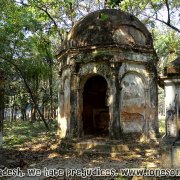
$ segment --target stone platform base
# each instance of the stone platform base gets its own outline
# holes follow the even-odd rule
[[[176,138],[168,137],[164,137],[161,142],[160,145],[162,157],[161,162],[161,166],[164,168],[180,168],[180,140],[176,140]]]
[[[79,155],[85,155],[83,154],[92,155],[98,155],[108,157],[120,157],[124,159],[132,159],[140,160],[147,159],[149,158],[151,163],[152,162],[158,160],[160,156],[159,153],[159,145],[157,142],[151,143],[144,143],[136,141],[116,140],[109,140],[108,138],[94,137],[84,137],[86,138],[78,139],[62,139],[60,143],[59,153],[75,153]]]

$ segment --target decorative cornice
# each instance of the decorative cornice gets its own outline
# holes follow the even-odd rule
[[[63,56],[66,56],[70,54],[75,54],[80,53],[84,52],[82,53],[92,52],[96,50],[102,50],[106,49],[106,51],[110,50],[111,51],[117,51],[121,50],[137,52],[146,53],[153,53],[155,52],[153,48],[152,50],[152,47],[148,46],[143,46],[137,45],[133,46],[129,45],[125,45],[121,44],[123,45],[115,44],[111,44],[107,45],[99,45],[87,46],[71,48],[64,50],[60,51],[57,55],[58,60],[59,59],[63,58]]]

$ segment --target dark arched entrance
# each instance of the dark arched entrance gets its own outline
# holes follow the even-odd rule
[[[106,106],[107,90],[107,83],[105,79],[101,76],[99,74],[88,79],[86,83],[85,83],[83,95],[83,127],[84,133],[85,135],[89,134],[99,136],[104,136],[108,135],[109,121],[110,117],[109,116],[109,109],[107,105]]]

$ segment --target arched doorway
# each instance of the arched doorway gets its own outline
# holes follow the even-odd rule
[[[85,135],[89,134],[97,136],[107,136],[109,133],[108,129],[109,127],[109,118],[110,120],[109,113],[109,109],[107,105],[106,106],[107,92],[107,83],[105,79],[101,76],[99,74],[88,79],[86,83],[85,84],[83,94],[83,115],[82,113],[83,121],[83,127],[84,133]]]

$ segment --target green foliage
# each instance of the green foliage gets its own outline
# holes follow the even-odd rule
[[[4,124],[4,147],[7,148],[15,148],[21,146],[26,143],[31,142],[43,141],[43,142],[50,138],[54,138],[54,137],[56,133],[57,126],[56,121],[52,121],[51,124],[51,132],[47,132],[46,128],[44,126],[42,121],[33,123],[33,124],[28,121],[16,121],[12,122],[8,121],[5,121]]]
[[[162,116],[160,120],[159,118],[159,130],[161,137],[165,134],[165,116]]]
[[[109,15],[105,14],[106,13],[101,13],[100,15],[100,19],[103,21],[105,21],[109,19]]]
[[[94,58],[101,57],[103,57],[112,58],[113,56],[111,52],[105,51],[101,50],[103,51],[94,52],[93,55]]]
[[[154,32],[155,39],[154,43],[156,51],[159,57],[159,63],[158,67],[159,69],[159,73],[162,73],[164,69],[164,67],[166,67],[168,63],[174,60],[179,56],[180,56],[180,45],[179,47],[180,41],[180,35],[177,33],[173,31],[168,29],[167,31],[163,31],[163,32],[156,30]]]
[[[110,7],[114,8],[120,5],[120,4],[122,0],[107,0],[107,5]]]
[[[53,93],[57,93],[53,89],[53,84],[50,85],[50,78],[52,79],[54,72],[56,73],[56,71],[52,72],[52,68],[54,67],[55,58],[55,48],[54,43],[51,39],[58,34],[57,29],[55,32],[54,29],[56,23],[49,22],[50,17],[46,8],[44,12],[43,10],[44,4],[49,3],[53,6],[56,4],[50,3],[52,1],[38,1],[35,4],[34,1],[26,1],[25,4],[22,0],[20,4],[10,0],[8,1],[2,1],[0,8],[2,16],[0,18],[0,26],[3,28],[0,28],[0,44],[1,48],[0,51],[1,59],[0,57],[1,65],[4,69],[11,69],[6,71],[7,82],[6,91],[6,97],[10,96],[9,99],[15,99],[11,105],[8,106],[20,106],[27,103],[28,101],[35,104],[40,104],[43,100],[44,94],[51,93],[50,97],[53,98]],[[51,89],[51,90],[45,92],[41,89]],[[37,9],[41,9],[41,11],[37,11]]]
[[[161,32],[157,32],[156,37],[155,46],[157,50],[157,54],[158,52],[160,56],[167,56],[169,54],[176,53],[180,55],[179,52],[180,54],[179,42],[180,44],[180,36],[173,31],[165,31]]]
[[[180,9],[179,2],[178,0],[169,1],[157,0],[122,0],[120,4],[116,2],[118,1],[116,0],[110,0],[108,1],[112,6],[119,7],[124,11],[126,11],[136,16],[137,16],[145,22],[150,22],[154,21],[157,22],[157,21],[163,24],[180,33],[180,29],[178,25],[180,23],[179,14]]]

